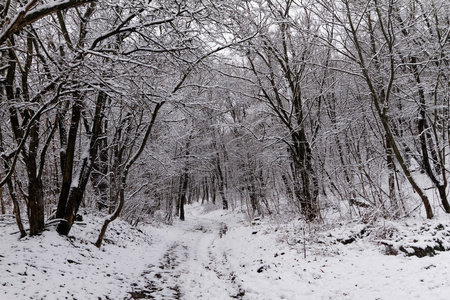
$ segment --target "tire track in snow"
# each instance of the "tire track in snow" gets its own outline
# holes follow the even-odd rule
[[[129,299],[217,299],[242,299],[246,292],[240,287],[236,274],[232,269],[228,261],[226,251],[219,249],[214,242],[226,233],[226,225],[218,221],[191,215],[187,221],[178,224],[170,230],[178,232],[170,237],[169,245],[157,266],[149,265],[147,270],[142,274],[146,283],[144,288],[134,287]]]

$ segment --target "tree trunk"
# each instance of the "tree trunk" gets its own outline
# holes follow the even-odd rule
[[[217,143],[217,134],[215,130],[214,131],[214,139],[212,142],[213,147],[215,151],[215,159],[214,157],[216,171],[215,169],[215,178],[217,178],[218,189],[222,199],[222,208],[225,210],[229,209],[228,208],[228,201],[226,197],[225,188],[225,183],[224,174],[223,174],[220,160],[220,156],[219,149]],[[215,205],[215,195],[213,195],[213,202]],[[213,190],[214,194],[215,192],[215,187]]]
[[[184,206],[186,202],[186,197],[189,178],[189,165],[188,167],[189,161],[190,149],[189,149],[192,136],[189,136],[187,141],[186,144],[186,148],[184,156],[186,157],[185,165],[184,168],[184,172],[180,179],[180,185],[179,202],[178,200],[179,205],[178,210],[179,208],[179,214],[180,220],[184,221],[185,219]]]
[[[171,182],[170,195],[167,197],[166,208],[165,222],[167,225],[171,225],[173,222],[173,205],[174,199],[173,195],[174,185],[174,180],[173,178]]]
[[[70,188],[69,194],[67,198],[67,202],[65,210],[64,219],[65,220],[58,225],[57,230],[61,235],[68,235],[71,229],[74,222],[74,219],[78,211],[80,205],[82,201],[85,189],[88,182],[91,169],[91,157],[84,157],[80,163],[78,167],[77,173]]]
[[[27,235],[22,222],[20,210],[20,206],[16,193],[15,193],[13,184],[11,179],[10,178],[7,180],[7,184],[10,196],[12,200],[14,208],[13,212],[15,216],[16,222],[18,226],[20,233],[20,238],[24,237]]]
[[[26,164],[28,179],[28,213],[30,229],[30,236],[36,235],[40,233],[44,230],[45,220],[44,213],[44,209],[43,186],[41,178],[39,176],[38,168],[36,163],[37,157],[37,151],[39,143],[39,120],[36,120],[34,124],[32,125],[30,133],[30,141],[28,155],[25,160]]]
[[[1,209],[0,214],[5,215],[6,213],[6,207],[3,195],[3,189],[4,188],[0,187],[0,203]]]
[[[396,171],[393,152],[392,148],[388,139],[386,137],[386,153],[387,165],[389,172],[388,183],[389,193],[389,197],[391,204],[391,213],[395,216],[399,216],[400,212],[400,208],[397,197],[396,193],[395,184],[395,175]]]
[[[282,174],[282,176],[281,177],[285,187],[287,196],[290,198],[294,196],[294,195],[291,188],[289,181],[286,175],[287,174]]]
[[[122,175],[121,186],[119,193],[119,202],[115,209],[115,211],[109,216],[105,219],[96,242],[95,245],[98,248],[100,248],[104,239],[105,234],[109,224],[119,217],[120,214],[124,205],[125,200],[124,197],[124,191],[126,184],[126,180],[127,174]]]
[[[189,176],[187,171],[186,169],[183,175],[182,175],[180,180],[181,182],[180,187],[181,185],[179,196],[179,208],[178,206],[179,212],[179,217],[181,221],[184,221],[185,219],[185,215],[184,206],[186,202],[186,197],[188,182]],[[188,156],[188,151],[187,154]]]
[[[30,178],[28,189],[28,214],[30,229],[30,236],[36,235],[41,233],[44,229],[45,224],[44,213],[43,188],[42,184],[39,179],[34,178]]]
[[[251,179],[253,178],[249,178],[249,183],[247,187],[248,192],[249,194],[251,207],[252,209],[252,216],[256,216],[261,214],[260,213],[258,197],[254,183],[255,182]]]
[[[74,155],[76,146],[78,127],[80,122],[81,116],[81,104],[77,98],[72,107],[72,115],[68,138],[67,140],[62,140],[65,135],[65,131],[64,124],[61,119],[59,126],[61,141],[61,162],[65,164],[61,166],[62,174],[62,178],[61,189],[56,214],[56,218],[60,219],[64,218],[66,213],[67,199],[69,195],[70,187],[72,182],[72,178],[74,165]]]
[[[304,129],[302,129],[297,133],[292,135],[292,139],[293,145],[291,149],[291,156],[293,163],[293,170],[294,190],[297,200],[300,204],[301,211],[304,217],[309,221],[311,221],[318,217],[318,213],[319,211],[317,202],[318,190],[318,184],[314,178],[314,171],[312,167],[312,161],[311,151],[309,147],[309,144],[304,133]]]
[[[82,155],[81,160],[77,168],[77,173],[75,174],[75,178],[71,179],[68,192],[67,197],[59,200],[64,203],[58,203],[58,209],[63,207],[63,216],[65,221],[59,223],[57,230],[61,235],[68,235],[72,227],[74,220],[76,214],[82,201],[83,197],[92,169],[93,161],[97,155],[97,143],[101,130],[101,126],[103,115],[104,102],[106,97],[101,96],[100,92],[97,98],[91,133],[90,141]],[[73,105],[79,108],[75,108],[75,119],[73,123],[75,129],[77,127],[81,116],[77,115],[81,112],[81,108],[76,104]],[[67,155],[66,158],[66,168],[72,168],[74,167],[67,164]],[[71,144],[70,131],[69,133],[69,146]],[[76,133],[72,135],[76,138]]]
[[[97,207],[100,211],[108,208],[108,198],[109,188],[108,175],[109,168],[108,163],[109,155],[107,135],[108,129],[108,121],[109,120],[105,119],[100,133],[99,140],[97,144],[99,156],[95,158],[94,163],[93,170],[91,174],[91,179],[94,190],[98,198],[97,201]],[[107,97],[106,93],[99,91],[99,97]],[[101,100],[105,103],[107,101]]]
[[[216,170],[218,182],[219,192],[221,196],[222,200],[222,206],[223,210],[228,210],[228,201],[226,197],[225,189],[224,178],[221,167],[218,153],[217,152],[216,163]]]

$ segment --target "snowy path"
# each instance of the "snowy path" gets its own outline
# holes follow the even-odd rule
[[[173,226],[157,224],[134,228],[122,221],[112,223],[103,246],[99,251],[93,244],[101,224],[101,219],[88,218],[87,226],[73,228],[74,237],[69,239],[60,236],[54,231],[46,231],[40,236],[18,240],[14,223],[0,222],[0,300],[45,299],[55,300],[64,299],[153,299],[270,300],[283,299],[294,300],[351,299],[383,300],[416,299],[447,300],[450,294],[450,252],[442,252],[433,257],[407,257],[401,253],[396,256],[383,254],[384,248],[370,239],[359,239],[350,244],[344,245],[336,241],[336,237],[348,237],[348,232],[361,232],[361,224],[344,224],[325,231],[314,232],[307,244],[306,259],[302,243],[294,243],[302,240],[301,224],[296,221],[285,223],[267,218],[252,226],[247,223],[243,214],[228,212],[212,207],[206,209],[197,205],[186,207],[186,221],[175,221]],[[393,224],[402,229],[404,238],[414,243],[431,239],[438,233],[450,245],[450,216],[437,220],[411,219],[408,226]],[[225,235],[219,236],[224,223],[228,229]],[[415,229],[420,229],[421,237]],[[441,228],[439,232],[432,228]],[[291,238],[288,245],[287,237]]]
[[[189,207],[185,222],[177,222],[171,227],[153,229],[152,236],[159,237],[150,251],[153,260],[146,269],[140,286],[145,289],[135,289],[136,297],[130,299],[240,299],[247,300],[300,299],[312,300],[321,299],[419,299],[427,295],[426,299],[447,299],[450,292],[450,252],[442,253],[435,257],[422,258],[384,255],[381,249],[367,242],[359,241],[350,245],[334,244],[319,244],[309,249],[305,260],[302,246],[289,246],[282,240],[284,227],[276,228],[269,224],[253,226],[246,226],[238,216],[218,210],[203,214],[200,209]],[[225,222],[229,228],[227,234],[220,237],[219,232]]]
[[[217,220],[209,219],[203,216],[190,214],[187,215],[187,221],[177,224],[163,237],[164,241],[160,244],[165,248],[156,264],[150,264],[148,269],[143,275],[147,284],[144,290],[135,290],[133,294],[136,299],[145,296],[150,299],[242,299],[243,292],[236,282],[236,278],[227,259],[227,254],[217,241],[222,238],[224,223]]]

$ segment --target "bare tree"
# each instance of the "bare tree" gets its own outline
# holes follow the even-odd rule
[[[319,105],[320,97],[311,93],[314,84],[311,79],[315,77],[311,62],[315,59],[314,35],[309,33],[318,30],[318,25],[314,23],[308,11],[300,9],[294,1],[282,1],[261,4],[261,10],[265,12],[264,19],[266,23],[259,25],[263,28],[260,37],[250,44],[243,51],[247,51],[248,67],[254,76],[254,84],[258,91],[257,97],[262,101],[264,101],[285,127],[286,137],[280,139],[286,143],[292,163],[291,167],[295,197],[300,204],[302,214],[309,220],[319,217],[319,207],[318,200],[319,192],[317,178],[311,146],[316,136],[317,123],[313,112]],[[248,8],[250,14],[254,11]]]
[[[338,34],[343,38],[334,44],[335,50],[357,66],[357,71],[351,70],[351,74],[357,72],[366,85],[369,92],[369,95],[384,132],[388,157],[388,165],[392,170],[391,150],[400,167],[411,186],[421,199],[426,211],[427,217],[432,219],[433,213],[429,199],[412,175],[409,169],[404,155],[398,145],[398,141],[389,118],[389,110],[392,101],[397,74],[397,65],[395,49],[396,37],[394,25],[393,2],[382,3],[378,1],[371,1],[369,6],[362,5],[353,1],[345,0],[338,3],[322,2],[323,7],[330,13],[331,18],[328,22],[339,23]],[[374,18],[377,22],[377,34],[375,37],[374,26]],[[389,184],[392,192],[392,177]],[[384,47],[377,48],[380,42]],[[367,25],[362,28],[362,24]]]

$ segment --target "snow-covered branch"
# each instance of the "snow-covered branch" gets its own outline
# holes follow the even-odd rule
[[[26,26],[31,24],[49,15],[58,11],[71,8],[85,4],[90,2],[94,2],[96,0],[60,0],[52,1],[48,3],[42,5],[36,6],[38,1],[36,0],[32,0],[18,12],[16,16],[11,20],[8,27],[4,31],[0,33],[0,46],[13,35],[20,30]]]

